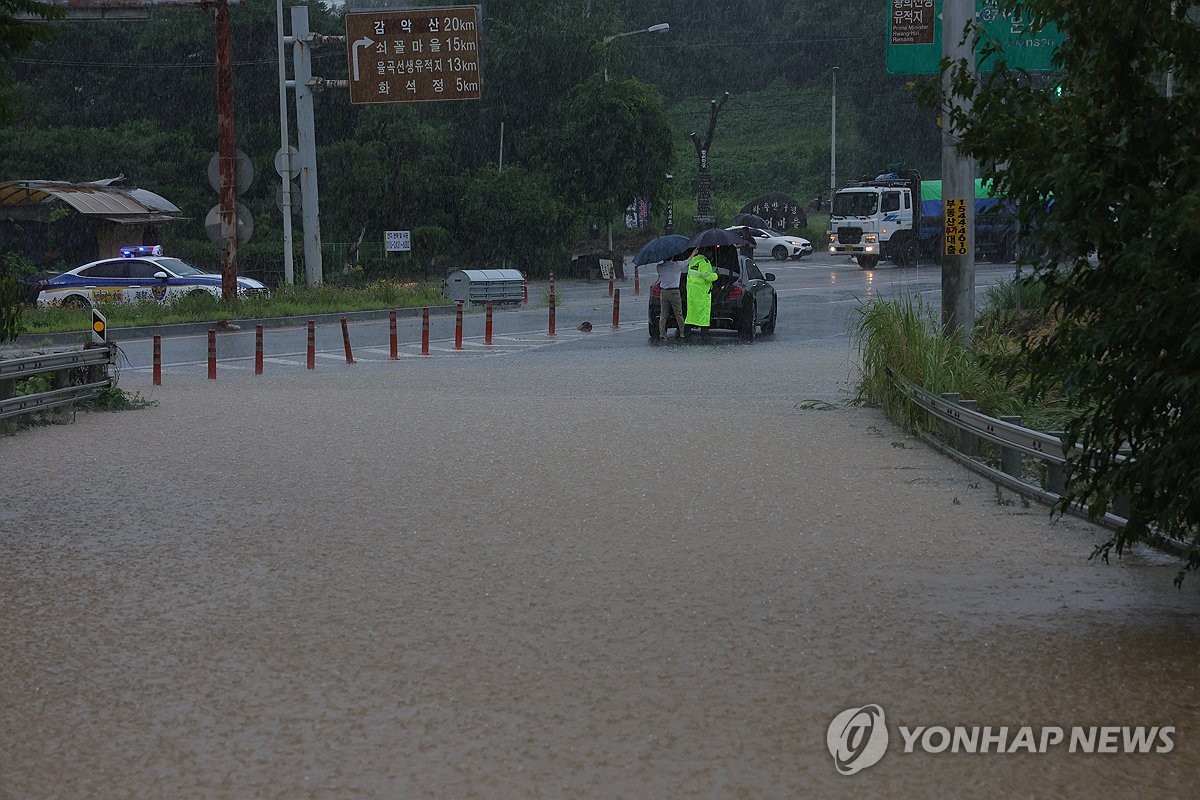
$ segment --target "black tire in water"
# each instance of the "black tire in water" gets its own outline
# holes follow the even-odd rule
[[[744,304],[741,316],[738,321],[738,333],[740,337],[748,342],[752,342],[755,337],[755,333],[757,309],[755,301],[752,298],[749,303]]]
[[[768,319],[761,325],[761,333],[764,335],[771,335],[775,332],[777,317],[777,304],[773,307]]]
[[[893,260],[899,267],[908,267],[916,265],[919,253],[919,244],[915,236],[910,235],[904,237],[901,241],[897,243],[893,256]]]

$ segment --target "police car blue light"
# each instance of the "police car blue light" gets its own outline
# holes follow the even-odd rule
[[[120,248],[120,256],[124,258],[131,258],[137,256],[164,256],[162,245],[133,245]]]
[[[219,299],[222,295],[222,276],[203,271],[179,259],[161,256],[149,256],[133,252],[118,258],[105,259],[89,263],[46,281],[37,299],[38,305],[56,305],[86,307],[103,303],[130,302],[168,302],[187,296],[210,295]],[[238,277],[237,292],[240,298],[257,295],[269,296],[269,291],[264,284],[254,279]]]

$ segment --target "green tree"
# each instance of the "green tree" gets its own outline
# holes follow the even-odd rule
[[[64,18],[66,11],[29,0],[0,0],[0,61],[7,62],[34,46],[37,42],[48,40],[52,35],[52,28],[45,22],[16,20],[16,14],[28,14],[46,21]],[[0,342],[14,338],[19,331],[23,299],[23,292],[15,279],[5,276],[0,278]],[[11,95],[11,82],[4,70],[0,68],[0,123],[10,122],[13,116],[13,99]]]
[[[637,196],[657,200],[663,196],[667,173],[671,171],[673,152],[671,127],[662,109],[661,98],[655,89],[636,80],[606,81],[597,76],[578,87],[572,97],[563,145],[566,180],[576,200],[610,220],[625,209]]]
[[[963,149],[980,160],[982,174],[1019,205],[1024,235],[1037,237],[1042,254],[1034,265],[1059,315],[1054,334],[1031,342],[1022,356],[1033,371],[1035,391],[1064,391],[1077,413],[1063,436],[1067,445],[1083,448],[1069,463],[1070,488],[1063,504],[1078,500],[1097,516],[1121,499],[1127,506],[1127,523],[1096,551],[1104,557],[1157,534],[1177,535],[1190,543],[1179,577],[1200,566],[1200,327],[1195,310],[1200,303],[1200,282],[1194,260],[1200,241],[1200,6],[1174,0],[999,0],[1001,10],[1024,14],[1034,28],[1051,21],[1067,36],[1054,57],[1063,74],[1048,82],[1000,66],[991,78],[970,79],[959,66],[954,69],[954,94],[975,99],[955,121],[964,127]]]
[[[463,198],[462,219],[471,226],[470,235],[462,240],[466,254],[477,266],[489,268],[504,266],[545,274],[566,263],[566,253],[563,242],[572,220],[569,210],[555,195],[544,176],[516,167],[505,167],[502,172],[489,164],[474,177]]]
[[[31,0],[0,0],[0,62],[8,62],[31,49],[38,43],[50,40],[55,31],[48,22],[65,18],[66,10]],[[14,115],[14,97],[12,93],[12,83],[7,74],[7,68],[0,64],[0,123],[10,122]],[[18,19],[16,15],[29,15],[35,19]]]

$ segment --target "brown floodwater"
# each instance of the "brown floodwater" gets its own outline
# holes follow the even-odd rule
[[[652,353],[637,371],[611,353],[471,369],[415,366],[403,376],[365,369],[185,380],[153,392],[159,407],[116,415],[81,415],[73,425],[34,428],[0,442],[0,798],[388,798],[1179,797],[1193,794],[1200,777],[1200,580],[1173,588],[1174,561],[1148,551],[1105,565],[1086,558],[1104,533],[1013,500],[904,435],[870,408],[812,409],[803,399],[844,400],[848,368],[843,350],[792,352],[773,348],[751,375],[719,370],[725,353]],[[903,753],[898,726],[1174,726],[1173,751],[1147,754]],[[893,742],[881,762],[851,777],[839,776],[825,742],[834,715],[870,703],[885,710]]]

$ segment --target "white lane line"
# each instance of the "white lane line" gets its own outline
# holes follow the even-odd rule
[[[397,360],[407,358],[419,358],[422,357],[418,354],[403,352],[402,347],[407,345],[401,345],[397,352]],[[390,358],[390,350],[385,350],[377,348],[366,348],[361,352],[364,352],[379,355],[385,355],[389,356],[387,360],[391,360]]]

